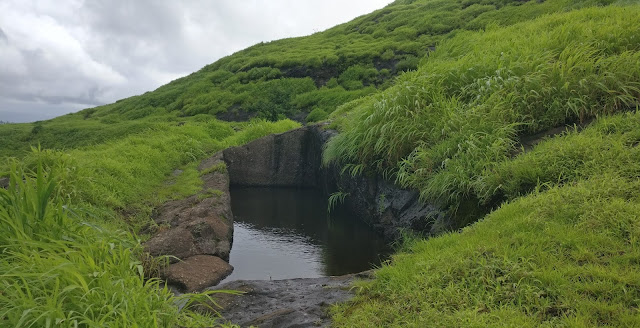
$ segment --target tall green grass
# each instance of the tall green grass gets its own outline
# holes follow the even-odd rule
[[[424,62],[416,73],[405,75],[395,87],[339,113],[341,133],[326,149],[325,160],[342,163],[356,173],[366,169],[390,173],[403,184],[420,190],[422,198],[455,206],[468,197],[490,205],[504,203],[477,223],[462,230],[426,240],[410,240],[389,264],[377,271],[375,280],[361,284],[355,300],[332,309],[338,327],[640,327],[640,276],[637,269],[640,262],[640,132],[639,91],[640,72],[639,5],[624,7],[593,8],[541,17],[537,20],[504,28],[492,27],[481,33],[461,33],[443,44]],[[563,134],[540,142],[530,152],[516,146],[521,137],[553,127],[585,122],[594,117],[594,122],[585,129],[570,129]]]
[[[580,133],[574,130],[548,140],[538,145],[530,151],[500,162],[483,172],[481,177],[483,190],[478,190],[481,199],[488,202],[492,196],[502,199],[515,199],[531,192],[535,189],[539,190],[594,176],[606,174],[616,174],[627,179],[637,179],[640,175],[640,113],[639,111],[600,118]]]
[[[210,296],[206,294],[176,297],[156,279],[145,279],[150,273],[138,237],[128,232],[153,223],[150,217],[151,209],[165,200],[189,196],[203,188],[196,168],[200,160],[226,147],[242,144],[268,134],[285,131],[300,125],[289,120],[277,122],[253,121],[234,125],[208,120],[181,125],[165,123],[137,134],[96,146],[67,151],[33,148],[31,152],[20,159],[9,159],[0,176],[11,176],[9,190],[0,189],[0,280],[0,326],[29,327],[205,327],[216,325],[214,318],[191,311],[188,307],[180,309],[179,304],[188,304]],[[176,168],[185,169],[179,176],[171,175]]]
[[[101,211],[105,217],[124,218],[133,228],[149,223],[149,217],[153,207],[171,198],[188,196],[198,190],[201,183],[199,176],[193,173],[194,165],[205,157],[228,147],[243,144],[260,137],[273,133],[284,132],[300,125],[290,120],[275,122],[260,120],[234,124],[225,123],[210,118],[202,122],[190,122],[180,125],[169,123],[158,123],[144,131],[120,139],[89,147],[82,147],[68,151],[46,150],[27,153],[19,159],[31,169],[35,169],[35,162],[44,161],[52,165],[64,165],[65,169],[59,172],[65,176],[63,192],[69,199]],[[173,179],[172,172],[177,169],[191,167],[184,176],[179,176],[180,184],[164,183],[168,180]]]
[[[174,296],[155,279],[144,280],[142,264],[136,259],[142,251],[140,246],[131,235],[114,229],[93,217],[90,213],[74,207],[62,194],[63,177],[58,175],[60,167],[51,167],[40,161],[35,171],[28,170],[18,163],[11,164],[11,178],[8,190],[0,189],[0,250],[0,325],[10,327],[162,327],[189,326],[198,327],[215,325],[214,320],[186,309],[180,311],[176,305],[183,298]]]
[[[523,197],[503,206],[479,222],[461,232],[412,243],[410,249],[393,257],[392,263],[378,270],[374,281],[359,285],[361,291],[354,301],[332,309],[336,327],[635,327],[640,325],[640,274],[637,269],[640,262],[638,243],[640,239],[640,185],[637,179],[626,179],[606,174]]]
[[[576,129],[541,142],[531,151],[500,162],[483,175],[486,182],[510,200],[475,224],[462,230],[426,240],[413,239],[404,245],[403,250],[377,272],[375,280],[358,285],[360,292],[354,301],[332,308],[337,327],[635,327],[640,325],[640,247],[640,112],[614,114],[600,119],[582,131]]]
[[[393,174],[402,185],[420,190],[422,198],[453,204],[465,198],[489,192],[481,175],[485,169],[509,158],[515,149],[519,136],[534,133],[563,124],[583,122],[587,119],[636,108],[640,94],[640,41],[638,37],[640,30],[640,10],[638,6],[591,8],[550,16],[504,28],[492,27],[483,32],[463,32],[441,44],[421,65],[417,72],[403,75],[393,87],[347,114],[341,134],[330,141],[324,155],[325,161],[357,166]]]

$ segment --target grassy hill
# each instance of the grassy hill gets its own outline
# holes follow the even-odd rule
[[[375,281],[364,285],[356,300],[335,310],[338,326],[405,327],[443,326],[504,327],[630,327],[640,325],[639,294],[640,183],[640,101],[640,6],[592,8],[547,16],[502,28],[491,28],[482,32],[462,33],[444,42],[412,73],[402,76],[393,87],[335,116],[343,116],[342,133],[330,142],[324,159],[348,165],[354,172],[379,171],[393,177],[403,185],[420,190],[422,200],[448,205],[453,214],[467,201],[492,209],[491,213],[465,230],[436,238],[408,242],[405,250],[377,272]],[[521,144],[522,138],[554,127],[572,125],[561,135],[546,139],[527,150]],[[583,129],[578,126],[593,122]]]
[[[225,120],[245,121],[252,117],[275,120],[287,117],[303,121],[316,121],[324,119],[340,105],[390,87],[398,75],[417,68],[422,57],[435,49],[438,42],[451,38],[464,31],[478,31],[489,25],[496,27],[533,19],[545,14],[608,3],[612,1],[564,1],[460,0],[459,1],[397,1],[382,9],[322,32],[305,37],[287,39],[256,45],[215,62],[188,76],[178,79],[151,92],[121,100],[113,104],[88,109],[51,120],[32,124],[0,125],[0,156],[18,156],[28,150],[30,145],[39,144],[48,149],[66,149],[96,144],[124,137],[158,123],[210,119],[213,115]]]
[[[452,216],[469,203],[491,213],[465,230],[430,239],[410,238],[393,260],[376,272],[376,280],[361,285],[355,301],[332,309],[338,326],[536,326],[640,326],[640,250],[640,188],[640,113],[640,5],[635,1],[399,0],[380,10],[311,36],[255,45],[151,92],[47,121],[28,124],[0,124],[0,157],[14,156],[0,168],[0,176],[11,176],[10,190],[0,189],[0,246],[0,320],[14,326],[99,325],[122,326],[213,326],[212,319],[174,306],[175,299],[154,280],[145,280],[144,270],[154,264],[144,263],[136,231],[150,222],[151,209],[166,200],[190,196],[202,187],[195,165],[209,153],[300,125],[286,118],[312,122],[329,118],[340,133],[327,147],[323,160],[347,167],[352,174],[384,174],[404,186],[419,190],[423,200],[448,207]],[[569,125],[567,132],[524,149],[523,142],[531,135]],[[184,171],[177,179],[170,174],[177,169]]]

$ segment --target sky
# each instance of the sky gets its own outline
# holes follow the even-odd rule
[[[186,1],[158,0],[0,0],[0,121],[19,122],[30,122],[47,119],[150,91],[177,78],[187,75],[218,59],[257,43],[318,32],[381,8],[393,1],[387,0],[193,0]]]

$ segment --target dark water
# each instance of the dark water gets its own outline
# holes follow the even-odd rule
[[[346,212],[339,209],[335,211],[328,218],[326,197],[316,190],[306,189],[262,188],[231,188],[232,208],[235,217],[233,246],[230,255],[230,263],[236,269],[225,281],[243,279],[260,280],[299,278],[308,278],[360,272],[377,266],[390,254],[390,250],[381,237],[365,224],[349,216]]]

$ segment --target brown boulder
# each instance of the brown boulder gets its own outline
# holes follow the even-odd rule
[[[181,227],[177,227],[172,229],[166,230],[159,233],[145,243],[145,250],[153,256],[171,255],[170,263],[174,263],[180,259],[184,259],[193,255],[194,249],[194,239],[190,231]]]
[[[175,286],[183,292],[195,292],[217,284],[226,277],[233,271],[233,267],[219,257],[204,255],[196,255],[185,260],[171,265],[165,270],[163,277],[168,284]]]

